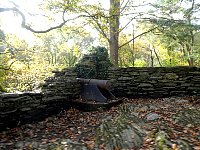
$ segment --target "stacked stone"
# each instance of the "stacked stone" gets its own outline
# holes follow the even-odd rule
[[[73,68],[70,69],[64,69],[61,71],[54,71],[54,76],[49,78],[45,80],[45,83],[42,88],[42,92],[43,92],[46,98],[42,99],[45,101],[52,101],[52,102],[60,100],[72,100],[78,98],[80,94],[80,84],[76,81],[77,75]]]
[[[45,84],[43,85],[42,90],[44,96],[41,103],[45,108],[45,113],[49,115],[58,113],[63,110],[67,109],[71,107],[71,101],[77,99],[75,98],[79,98],[80,92],[80,84],[76,81],[77,74],[75,73],[73,68],[69,69],[64,69],[61,71],[54,71],[54,76],[49,78],[45,80]]]
[[[2,130],[7,127],[14,126],[18,125],[16,124],[20,124],[26,120],[31,120],[35,117],[40,117],[35,113],[39,113],[40,108],[41,110],[42,94],[40,93],[23,93],[19,94],[11,93],[3,93],[5,94],[0,94],[0,130]]]
[[[42,92],[44,93],[33,93],[11,94],[0,94],[0,130],[4,129],[4,127],[11,126],[16,126],[17,124],[21,124],[26,123],[30,121],[41,119],[47,116],[58,113],[63,109],[71,107],[70,101],[74,100],[79,97],[80,93],[80,85],[76,79],[77,75],[73,68],[71,69],[65,69],[61,71],[54,71],[54,76],[47,79],[45,84],[43,85]],[[110,68],[108,71],[108,80],[113,80],[114,82],[112,89],[112,93],[116,96],[121,97],[161,97],[178,96],[191,95],[200,96],[200,68],[196,67],[161,67],[151,68],[143,67],[137,68],[131,67],[133,68]]]
[[[117,96],[134,97],[161,97],[174,96],[193,95],[200,96],[200,68],[194,67],[158,67],[154,68],[140,67],[136,68],[132,67],[133,68],[112,68],[109,70],[109,74],[108,79],[114,79],[116,82],[113,89],[113,93]]]
[[[0,94],[0,130],[4,130],[6,127],[10,127],[23,124],[26,123],[36,120],[40,120],[48,116],[58,113],[63,109],[67,109],[71,107],[70,101],[75,100],[73,99],[79,98],[80,92],[80,85],[77,81],[76,78],[77,76],[73,68],[71,69],[65,69],[61,71],[54,71],[54,76],[47,79],[46,78],[46,82],[43,86],[42,89],[42,93],[25,93],[17,94],[13,93],[7,94]]]

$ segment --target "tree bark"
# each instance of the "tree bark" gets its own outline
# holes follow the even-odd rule
[[[132,40],[133,47],[131,48],[133,48],[131,52],[132,58],[132,64],[134,68],[135,64],[135,36],[134,23],[133,26],[133,42]]]
[[[194,66],[194,60],[192,56],[192,49],[190,45],[188,44],[186,44],[186,48],[188,55],[187,54],[188,58],[187,60],[189,65],[190,66]]]
[[[109,21],[110,29],[110,37],[109,46],[110,52],[110,56],[112,63],[116,66],[118,66],[118,58],[119,42],[119,29],[120,21],[119,23],[120,15],[120,0],[110,0],[110,23]]]
[[[157,59],[160,66],[162,67],[162,65],[159,57],[157,52],[156,51],[155,47],[153,45],[153,49]]]

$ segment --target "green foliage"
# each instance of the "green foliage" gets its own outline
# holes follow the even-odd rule
[[[105,79],[107,76],[107,72],[108,68],[112,66],[110,61],[108,57],[108,53],[106,48],[98,46],[99,47],[92,47],[91,51],[90,49],[90,54],[84,55],[83,57],[76,66],[76,70],[78,74],[78,77],[85,78],[92,78]]]
[[[169,137],[168,137],[167,133],[163,132],[165,131],[159,131],[156,135],[155,143],[156,145],[156,149],[159,150],[170,150],[170,145],[169,147],[170,142],[168,140]]]
[[[69,51],[71,52],[67,52],[63,57],[64,61],[65,64],[63,64],[67,67],[74,67],[78,61],[78,57],[75,55],[74,55],[73,51]]]
[[[4,47],[5,45],[5,36],[4,32],[0,30],[0,92],[6,92],[5,85],[4,86],[4,81],[10,70],[9,71],[10,66],[9,66],[11,62],[8,60],[10,60],[10,56],[8,52],[9,51],[6,51]]]
[[[5,35],[5,38],[2,33],[3,42],[0,46],[3,45],[5,49],[0,49],[0,51],[6,54],[0,54],[0,68],[9,68],[10,64],[12,65],[9,71],[5,74],[0,69],[0,85],[4,86],[9,92],[22,91],[30,91],[35,90],[43,83],[44,79],[52,75],[52,70],[60,70],[66,67],[74,67],[81,55],[81,51],[83,51],[92,44],[93,40],[89,33],[82,28],[75,26],[66,26],[61,29],[53,31],[45,34],[38,34],[37,37],[40,43],[31,47],[23,40],[19,40],[15,35],[9,34]]]
[[[4,81],[8,71],[4,70],[5,69],[0,69],[0,92],[6,92],[6,90],[4,86]]]
[[[46,78],[53,75],[52,71],[62,66],[56,66],[41,64],[34,63],[29,65],[29,66],[26,65],[22,62],[16,62],[12,67],[12,69],[6,77],[4,81],[6,88],[9,92],[22,91],[32,91],[37,90],[39,89],[41,84],[43,83]]]
[[[135,66],[138,67],[146,67],[147,66],[147,62],[144,61],[146,60],[136,59],[135,62]]]
[[[44,4],[43,5],[44,9],[48,9],[48,10],[56,12],[60,11],[60,9],[63,9],[69,12],[74,13],[79,11],[80,3],[81,5],[82,0],[72,0],[64,1],[66,0],[62,1],[58,0],[51,1],[53,0],[46,0]]]
[[[198,2],[194,1],[182,0],[184,1],[172,0],[160,0],[156,1],[154,6],[155,10],[150,13],[154,13],[157,16],[162,16],[160,17],[152,17],[146,22],[145,23],[149,22],[150,27],[157,27],[157,29],[153,31],[155,39],[159,41],[162,46],[168,50],[168,54],[170,58],[170,62],[165,62],[163,63],[170,66],[179,65],[185,65],[187,62],[189,66],[192,66],[200,64],[199,63],[198,58],[199,60],[199,49],[197,48],[199,44],[200,43],[195,41],[199,41],[199,37],[195,35],[197,35],[199,31],[200,27],[197,22],[197,17],[199,9]]]
[[[7,71],[6,71],[2,69],[0,69],[0,92],[6,92],[6,88],[5,90],[3,83],[5,79]]]
[[[96,56],[93,54],[89,54],[91,55],[84,55],[83,57],[76,66],[76,70],[78,74],[78,77],[87,78],[96,78],[97,74],[96,67]]]
[[[46,52],[45,58],[49,61],[49,64],[56,64],[58,63],[66,66],[67,67],[74,67],[75,65],[78,61],[82,54],[82,52],[87,50],[91,45],[94,40],[88,32],[84,29],[79,26],[64,26],[62,29],[53,31],[45,34],[46,35],[37,35],[37,36],[41,41],[42,39],[42,46],[39,48]]]
[[[0,86],[0,92],[7,92],[5,88],[1,85]]]
[[[64,64],[64,63],[57,64],[53,64],[49,63],[48,57],[48,53],[46,52],[44,47],[37,46],[31,47],[29,47],[27,43],[23,40],[19,40],[16,36],[10,35],[6,35],[6,37],[4,43],[4,49],[2,49],[2,53],[0,55],[0,83],[1,91],[15,92],[18,91],[32,91],[38,89],[40,85],[44,82],[44,79],[52,75],[52,71],[54,70],[63,68]]]

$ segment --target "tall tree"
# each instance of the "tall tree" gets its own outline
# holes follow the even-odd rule
[[[154,12],[154,16],[157,16],[155,17],[150,19],[149,22],[151,24],[158,27],[156,32],[154,32],[158,37],[162,39],[162,44],[165,44],[169,52],[172,51],[180,51],[183,53],[183,57],[187,60],[189,66],[193,66],[196,58],[194,57],[198,50],[195,41],[195,35],[199,32],[200,28],[200,25],[198,25],[198,21],[199,19],[197,15],[200,8],[200,4],[198,1],[194,0],[189,0],[191,1],[185,0],[180,1],[178,0],[160,0],[157,4],[153,5],[156,9],[156,12]]]
[[[138,9],[138,7],[148,5],[143,3],[143,1],[138,2],[131,0],[110,0],[109,9],[102,7],[100,0],[93,4],[88,4],[86,0],[48,0],[44,3],[46,3],[45,8],[48,8],[52,12],[58,13],[62,13],[62,22],[55,26],[41,31],[35,29],[26,22],[26,17],[22,11],[15,5],[15,7],[7,8],[0,8],[0,12],[13,11],[17,13],[21,16],[22,20],[21,26],[35,33],[45,33],[55,29],[60,28],[70,21],[74,21],[75,19],[79,19],[79,23],[82,22],[83,26],[86,24],[92,24],[107,41],[109,43],[110,55],[112,61],[117,67],[118,63],[118,50],[125,45],[132,41],[132,39],[121,45],[119,45],[119,40],[118,42],[119,34],[130,25],[133,20],[140,18],[144,13],[145,15],[144,9]],[[123,20],[123,23],[119,23]],[[133,37],[137,38],[138,36]],[[141,2],[142,4],[138,4]]]
[[[110,5],[109,14],[110,20],[109,24],[110,28],[110,37],[108,42],[109,42],[110,53],[111,61],[112,61],[114,65],[118,66],[118,57],[119,41],[119,35],[120,19],[120,0],[110,0]]]

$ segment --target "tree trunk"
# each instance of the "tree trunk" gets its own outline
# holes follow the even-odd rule
[[[109,42],[110,56],[112,63],[116,66],[118,66],[118,41],[114,39]]]
[[[149,45],[150,55],[150,67],[154,67],[154,60],[153,55],[153,51],[150,47]]]
[[[134,23],[133,26],[133,43],[132,41],[133,47],[131,48],[133,48],[131,52],[132,58],[132,65],[134,68],[135,64],[135,36]]]
[[[110,23],[109,21],[110,29],[110,39],[109,37],[110,41],[109,42],[110,56],[112,63],[116,66],[118,66],[118,57],[119,41],[119,26],[120,22],[119,24],[120,12],[120,0],[110,0],[110,12],[109,10],[110,16]]]
[[[188,44],[186,44],[186,48],[187,52],[188,56],[187,54],[188,58],[187,60],[189,65],[190,66],[194,66],[194,60],[192,56],[192,49],[190,45]]]
[[[153,49],[157,59],[160,66],[162,67],[162,65],[160,61],[160,59],[157,52],[156,51],[155,47],[153,45]]]

